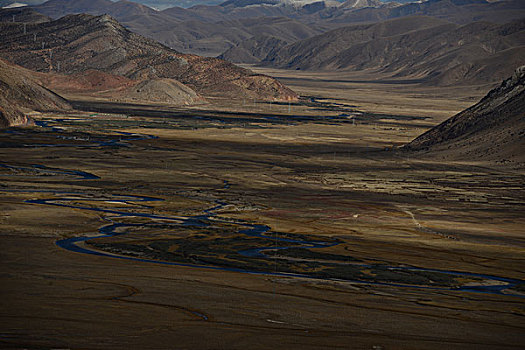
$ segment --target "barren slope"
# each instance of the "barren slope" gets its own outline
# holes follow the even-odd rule
[[[43,85],[69,99],[92,99],[133,103],[139,102],[144,103],[158,103],[172,105],[189,105],[198,102],[204,102],[204,99],[193,90],[187,86],[173,79],[162,78],[139,80],[133,80],[122,76],[114,75],[95,70],[91,70],[68,75],[53,73],[36,73],[38,79]]]
[[[318,25],[307,25],[293,19],[282,17],[260,17],[246,19],[228,20],[211,23],[194,20],[181,22],[171,26],[153,27],[146,33],[169,46],[178,50],[211,56],[217,56],[230,48],[243,43],[253,37],[262,35],[271,36],[283,41],[290,43],[305,39],[324,32]]]
[[[24,114],[24,111],[35,110],[41,111],[60,110],[70,109],[69,104],[61,97],[49,90],[39,85],[31,72],[0,59],[0,127],[20,125],[30,123],[30,119]]]
[[[89,15],[71,15],[52,22],[28,26],[25,36],[21,24],[11,23],[0,24],[0,56],[30,69],[42,72],[56,72],[70,74],[94,69],[136,80],[166,78],[177,80],[203,95],[237,98],[245,96],[261,99],[287,100],[296,98],[296,94],[274,79],[266,76],[260,75],[218,59],[200,57],[195,55],[182,54],[152,40],[128,31],[115,20],[107,15],[96,17]]]
[[[474,160],[487,160],[499,163],[509,163],[513,166],[523,167],[525,163],[525,155],[523,151],[525,147],[525,66],[522,66],[509,78],[502,82],[500,86],[490,91],[479,103],[447,120],[423,134],[407,145],[405,149],[418,151],[429,150],[431,154],[451,159]]]
[[[419,17],[408,17],[376,24],[350,26],[331,31],[321,35],[286,46],[269,54],[263,62],[264,65],[284,68],[322,70],[351,70],[374,69],[401,77],[414,77],[427,79],[427,84],[440,85],[491,83],[499,81],[508,76],[525,61],[525,19],[501,25],[484,22],[477,22],[462,26],[431,18]]]

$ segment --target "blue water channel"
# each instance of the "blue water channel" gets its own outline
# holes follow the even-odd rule
[[[166,216],[133,211],[150,207],[141,203],[163,201],[163,199],[154,197],[133,195],[107,195],[103,197],[91,197],[79,192],[64,192],[49,190],[13,190],[13,192],[44,193],[52,193],[57,197],[45,199],[33,199],[25,201],[27,203],[61,207],[109,214],[103,219],[110,223],[99,228],[97,235],[68,238],[56,241],[56,245],[72,252],[140,262],[244,273],[258,275],[286,276],[322,280],[342,280],[312,276],[305,274],[269,271],[257,271],[237,268],[163,261],[113,254],[91,249],[79,244],[95,239],[124,235],[132,230],[147,227],[148,223],[120,223],[115,221],[121,218],[128,218],[135,217],[166,221],[183,226],[190,226],[194,228],[202,228],[221,223],[240,226],[238,233],[247,236],[272,241],[274,245],[267,247],[237,251],[241,255],[253,258],[271,259],[264,252],[293,248],[312,249],[330,247],[339,244],[334,242],[312,241],[281,237],[266,225],[222,220],[215,213],[225,207],[228,203],[220,201],[215,201],[213,206],[203,211],[202,215],[188,216]],[[371,285],[381,285],[422,289],[449,290],[493,294],[508,295],[523,297],[522,295],[505,292],[523,281],[514,279],[482,274],[405,266],[384,266],[389,269],[394,270],[433,272],[451,275],[459,277],[470,277],[479,278],[489,281],[486,285],[468,286],[453,288],[414,285],[395,283],[354,280],[343,280],[347,282]],[[82,201],[91,202],[110,202],[114,204],[120,203],[125,204],[127,208],[105,208],[82,205]],[[362,267],[373,267],[378,265],[364,264],[358,264]],[[284,246],[278,245],[283,242],[294,244]],[[64,171],[63,173],[75,174],[75,171]],[[496,282],[501,284],[495,285],[489,282]],[[0,189],[0,191],[11,191],[7,189]],[[77,204],[66,204],[73,201]]]
[[[123,235],[136,228],[145,228],[149,223],[120,223],[115,221],[121,218],[129,218],[133,217],[167,221],[177,225],[203,228],[215,224],[237,225],[239,234],[273,242],[272,246],[261,248],[254,248],[237,251],[241,256],[257,259],[271,259],[264,252],[294,248],[309,249],[316,249],[332,247],[340,243],[317,241],[308,241],[272,232],[269,226],[260,224],[238,221],[224,220],[217,216],[217,212],[224,208],[228,203],[216,199],[210,208],[203,210],[203,214],[192,216],[169,216],[145,213],[137,210],[153,207],[143,203],[163,201],[163,199],[148,196],[111,194],[98,197],[93,197],[86,193],[49,190],[19,189],[0,188],[4,192],[52,193],[54,198],[25,200],[31,204],[61,207],[107,214],[103,219],[110,223],[99,228],[97,235],[77,237],[58,240],[55,245],[72,252],[140,262],[244,273],[258,275],[285,276],[321,280],[334,280],[369,285],[379,285],[425,289],[471,292],[525,297],[519,294],[513,294],[508,290],[525,281],[483,274],[405,266],[397,266],[362,264],[353,264],[363,267],[381,266],[390,270],[417,271],[439,273],[459,277],[471,277],[489,281],[484,285],[453,287],[426,286],[361,280],[343,280],[318,277],[305,274],[270,271],[257,271],[237,268],[163,261],[112,254],[87,248],[78,244],[95,239]],[[46,175],[63,176],[72,176],[75,180],[95,181],[100,178],[96,175],[82,171],[47,167],[43,165],[34,164],[25,166],[4,164],[0,164],[3,168],[13,170],[8,176],[18,175],[27,176],[36,171],[45,172]],[[107,208],[93,206],[93,202],[110,202],[114,204],[122,203],[124,208]],[[126,141],[134,140],[151,139],[152,136],[118,132],[129,137]],[[112,135],[109,140],[95,143],[98,146],[116,145],[117,141]],[[222,190],[230,189],[230,182],[224,181]],[[49,127],[44,121],[40,126]],[[81,202],[91,202],[85,205]],[[283,246],[278,243],[288,243]]]

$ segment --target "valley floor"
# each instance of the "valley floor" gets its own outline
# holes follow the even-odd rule
[[[427,98],[429,92],[411,91],[408,85],[357,83],[336,83],[331,91],[329,82],[307,81],[293,85],[293,76],[282,80],[311,98],[295,104],[248,101],[215,101],[211,105],[182,110],[165,107],[78,101],[74,104],[86,112],[36,115],[37,127],[8,129],[0,132],[0,251],[1,267],[0,346],[8,348],[157,349],[320,349],[520,349],[524,341],[525,292],[524,173],[477,163],[457,163],[415,159],[397,148],[428,128],[476,101],[477,94],[447,92]]]
[[[437,121],[442,121],[476,103],[494,86],[489,84],[474,86],[450,86],[446,87],[432,86],[424,86],[417,77],[409,78],[394,78],[391,73],[382,73],[371,70],[330,72],[323,72],[292,70],[259,67],[252,65],[243,65],[258,73],[266,74],[276,78],[303,96],[321,96],[328,100],[349,102],[360,110],[376,113],[417,116],[425,116],[433,118]]]

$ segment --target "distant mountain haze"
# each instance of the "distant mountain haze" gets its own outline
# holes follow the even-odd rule
[[[291,69],[314,70],[352,70],[373,69],[399,77],[417,77],[432,85],[482,84],[500,81],[525,62],[525,19],[501,25],[485,22],[475,22],[462,26],[444,21],[436,18],[416,16],[371,24],[350,26],[341,28],[273,50],[261,61],[262,65]],[[244,48],[248,53],[254,49]]]

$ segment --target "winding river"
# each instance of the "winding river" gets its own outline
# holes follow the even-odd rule
[[[196,264],[150,259],[111,253],[90,248],[85,244],[91,240],[127,234],[130,230],[146,228],[152,223],[161,221],[197,229],[223,223],[235,226],[239,235],[266,241],[263,248],[256,247],[237,251],[240,256],[253,259],[272,259],[266,252],[293,248],[298,249],[315,249],[331,247],[341,243],[330,241],[310,241],[297,236],[280,234],[271,231],[270,227],[265,225],[221,218],[217,212],[229,204],[219,200],[209,200],[213,203],[210,208],[203,210],[202,214],[191,216],[169,216],[145,213],[144,209],[153,208],[147,204],[164,200],[160,198],[127,194],[110,194],[99,196],[81,192],[67,192],[48,189],[11,189],[3,187],[0,191],[5,192],[46,193],[53,194],[52,198],[25,200],[31,204],[60,207],[102,213],[104,220],[108,222],[91,236],[79,236],[56,241],[56,245],[72,252],[140,262],[243,273],[258,275],[283,276],[320,280],[342,281],[359,284],[392,286],[399,287],[506,295],[520,297],[525,296],[511,290],[516,286],[525,283],[521,280],[489,275],[456,271],[430,269],[419,267],[380,265],[388,270],[395,271],[437,273],[455,277],[481,279],[480,283],[455,287],[393,283],[386,281],[379,281],[324,278],[307,274],[245,269],[241,268],[218,266],[210,264]],[[44,174],[48,176],[64,176],[83,181],[96,181],[100,178],[93,174],[78,170],[52,168],[37,164],[25,165],[0,164],[0,167],[12,172],[0,176],[7,176]],[[68,145],[78,147],[99,147],[121,145],[122,140],[116,136],[125,135],[125,142],[135,140],[150,139],[155,137],[147,135],[116,132],[106,140],[80,145]],[[122,223],[119,219],[134,218],[149,219],[151,223]],[[111,207],[97,206],[93,204],[97,202],[114,205],[122,205],[122,207]],[[362,268],[377,267],[378,265],[352,263]],[[225,180],[223,189],[230,189],[230,184]],[[46,123],[42,122],[40,126],[49,127]],[[48,145],[38,145],[44,147]]]
[[[154,222],[160,220],[184,226],[190,226],[194,228],[207,227],[213,224],[224,223],[238,225],[238,234],[270,241],[273,245],[262,248],[255,248],[239,251],[238,254],[256,259],[272,259],[265,252],[292,248],[311,249],[331,247],[339,243],[318,241],[310,241],[285,237],[280,237],[266,225],[227,220],[222,219],[215,213],[225,207],[227,203],[220,201],[215,201],[213,206],[203,211],[202,215],[188,216],[170,216],[145,213],[139,211],[151,207],[144,203],[163,201],[163,199],[154,197],[133,195],[107,195],[100,197],[94,197],[81,192],[67,192],[51,190],[12,190],[3,188],[0,191],[36,193],[45,193],[54,194],[53,198],[25,200],[31,204],[52,206],[104,213],[104,219],[109,223],[100,228],[97,234],[90,236],[82,236],[58,240],[55,245],[73,252],[141,262],[244,273],[258,275],[284,276],[316,279],[337,280],[339,279],[321,278],[305,274],[269,271],[259,271],[246,269],[155,260],[123,255],[114,254],[90,248],[82,243],[95,239],[123,235],[134,229],[147,228],[148,223],[121,223],[116,221],[122,218],[148,218]],[[355,280],[339,280],[353,283],[373,285],[383,285],[424,289],[451,290],[469,292],[510,295],[518,297],[523,297],[519,294],[515,294],[508,290],[524,281],[489,275],[464,272],[403,266],[385,266],[391,270],[419,271],[437,273],[466,278],[471,277],[482,279],[484,283],[473,286],[464,286],[453,288],[382,282]],[[34,165],[23,169],[30,169],[34,168],[54,172],[58,175],[68,175],[80,180],[95,180],[99,178],[95,175],[80,171],[50,168],[40,165]],[[122,204],[124,208],[108,208],[93,206],[97,202],[116,204]],[[362,267],[375,267],[368,264],[358,264]],[[10,168],[18,167],[2,164],[0,166]],[[90,202],[91,205],[83,205],[82,202]],[[283,247],[279,243],[289,243]],[[229,187],[229,183],[225,183],[225,188]]]

